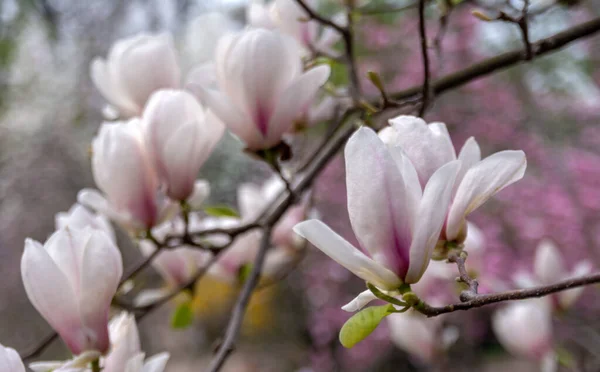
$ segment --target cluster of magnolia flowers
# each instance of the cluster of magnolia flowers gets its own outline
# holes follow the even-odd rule
[[[56,217],[56,230],[43,245],[27,238],[21,264],[23,283],[31,303],[61,337],[75,357],[67,362],[35,363],[30,366],[37,371],[88,371],[95,362],[103,371],[159,372],[164,369],[169,354],[160,354],[144,362],[133,316],[125,313],[111,319],[111,302],[122,284],[124,267],[110,219],[138,240],[142,255],[153,257],[151,263],[164,278],[164,288],[141,290],[133,303],[139,307],[147,306],[188,284],[210,260],[213,253],[196,246],[156,246],[169,235],[182,236],[194,231],[232,228],[253,222],[284,191],[285,183],[277,176],[260,186],[243,183],[238,190],[239,217],[210,217],[200,211],[210,191],[209,183],[196,177],[227,128],[243,143],[249,153],[273,148],[296,130],[295,124],[312,119],[311,107],[323,110],[315,96],[330,75],[330,66],[323,65],[304,70],[303,47],[291,36],[271,25],[269,29],[254,27],[224,36],[219,40],[214,61],[191,70],[183,83],[172,36],[143,34],[115,42],[106,59],[98,58],[91,65],[91,78],[109,103],[104,112],[106,119],[92,143],[92,173],[98,190],[84,189],[78,195],[78,204]],[[292,227],[307,216],[307,200],[304,196],[298,204],[290,208],[273,228],[262,277],[267,280],[281,278],[302,256],[303,240],[292,232]],[[259,249],[262,232],[255,229],[239,235],[233,242],[226,234],[207,235],[204,241],[216,245],[230,243],[227,249],[205,274],[223,281],[237,283],[241,267],[252,263]],[[13,349],[2,349],[1,363],[22,365]],[[278,2],[282,17],[293,1]]]

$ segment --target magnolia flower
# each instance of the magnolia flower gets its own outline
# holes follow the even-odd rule
[[[280,143],[283,135],[292,130],[295,120],[306,111],[320,87],[329,78],[330,66],[320,65],[303,73],[300,55],[289,37],[276,32],[264,29],[252,29],[241,33],[224,36],[218,44],[216,55],[217,82],[221,92],[206,89],[202,90],[202,99],[230,130],[242,140],[250,150],[268,149]]]
[[[544,240],[539,243],[536,252],[534,262],[533,275],[526,273],[520,273],[515,276],[515,281],[519,286],[526,287],[533,287],[543,285],[550,285],[562,280],[584,276],[588,274],[592,271],[592,265],[588,260],[584,260],[576,264],[570,272],[566,269],[564,260],[557,246],[550,240]],[[575,303],[584,291],[585,287],[580,287],[569,290],[556,293],[551,295],[554,305],[560,309],[566,309]]]
[[[141,349],[138,331],[134,316],[123,311],[121,314],[110,320],[109,327],[109,335],[111,346],[110,352],[104,357],[99,359],[103,372],[162,372],[169,358],[169,353],[160,353],[149,359],[144,363],[144,354]],[[39,362],[31,364],[30,368],[36,372],[90,372],[88,366],[89,362],[100,357],[100,354],[93,354],[85,353],[72,360],[65,362]]]
[[[154,226],[166,217],[173,209],[173,203],[168,202],[159,191],[159,181],[151,163],[143,138],[142,125],[139,119],[133,119],[127,122],[103,124],[98,135],[93,141],[92,171],[97,187],[104,192],[105,196],[101,195],[98,191],[87,189],[80,191],[78,198],[79,202],[115,220],[131,230],[145,230]]]
[[[463,240],[466,236],[466,217],[499,191],[522,178],[526,168],[526,159],[523,151],[501,151],[481,160],[480,148],[472,136],[465,143],[458,156],[462,165],[455,182],[452,199],[445,226],[441,238],[448,241]],[[422,119],[411,116],[399,116],[389,121],[391,126],[380,131],[379,136],[387,144],[391,146],[400,146],[414,165],[421,185],[425,185],[437,169],[450,162],[454,161],[457,157],[445,124],[437,122],[427,125]]]
[[[108,319],[110,304],[118,286],[122,273],[122,261],[120,252],[112,240],[105,232],[87,227],[83,229],[71,229],[67,228],[57,230],[43,245],[31,239],[25,239],[25,249],[21,262],[21,272],[25,289],[30,300],[35,308],[63,339],[72,352],[77,355],[85,351],[97,351],[104,353],[109,349],[108,326]]]
[[[318,22],[309,18],[311,18],[301,6],[294,0],[275,0],[270,10],[270,16],[277,29],[293,37],[302,48],[303,54],[308,55],[314,50],[321,51],[327,51],[331,49],[332,45],[340,39],[340,33],[329,27],[325,27],[320,33]],[[315,1],[306,1],[311,8],[315,9]],[[341,23],[339,17],[334,17],[334,21]]]
[[[150,358],[144,363],[145,354],[141,350],[139,336],[135,318],[133,315],[124,312],[112,319],[109,326],[110,337],[112,347],[110,352],[104,359],[102,363],[103,368],[102,372],[162,372],[169,358],[169,353],[164,352],[156,355]]]
[[[140,115],[148,99],[154,91],[161,89],[177,88],[180,83],[180,71],[172,38],[168,33],[156,35],[142,34],[118,41],[112,46],[107,59],[95,58],[91,65],[91,76],[92,80],[101,93],[119,112],[124,117],[130,117]]]
[[[460,166],[460,161],[451,162],[435,172],[423,190],[420,185],[414,167],[398,146],[387,147],[371,129],[363,127],[351,137],[345,148],[346,170],[346,182],[348,194],[348,210],[352,227],[363,251],[357,249],[320,221],[316,220],[305,221],[295,226],[294,230],[336,261],[364,280],[384,290],[396,290],[403,283],[417,283],[428,265],[444,221],[455,178]]]
[[[390,338],[397,347],[418,358],[423,362],[428,363],[435,361],[439,354],[452,345],[458,339],[458,330],[454,327],[444,327],[443,322],[443,316],[439,317],[429,318],[415,310],[411,309],[405,313],[397,314],[393,314],[387,317],[390,333]]]
[[[184,91],[162,90],[153,94],[144,112],[143,119],[148,152],[160,179],[165,186],[167,195],[174,200],[185,200],[194,192],[194,184],[200,168],[208,158],[215,146],[222,136],[224,131],[224,126],[210,111],[206,111],[190,93]]]
[[[145,289],[136,297],[135,302],[137,306],[145,306],[169,294],[172,290],[188,283],[207,262],[212,255],[208,252],[204,251],[184,245],[176,248],[160,251],[152,261],[152,265],[158,272],[165,281],[166,286],[159,289]],[[170,234],[183,236],[185,229],[185,224],[181,218],[178,218],[167,222],[152,229],[153,236],[160,240],[164,240],[166,236]],[[151,256],[156,250],[156,246],[150,240],[141,240],[139,246],[142,254],[147,257]],[[190,214],[190,228],[195,229],[200,223],[195,214]]]
[[[546,298],[539,298],[512,302],[494,313],[492,320],[493,329],[499,341],[510,353],[537,361],[541,363],[543,371],[555,371],[555,359],[552,342],[552,328],[551,307]]]
[[[60,212],[55,215],[55,228],[60,229],[67,227],[75,229],[82,229],[88,226],[95,229],[103,231],[116,243],[116,239],[114,230],[107,218],[100,214],[94,213],[80,204],[76,203],[66,212]]]
[[[14,349],[4,346],[0,344],[0,371],[5,372],[26,372],[22,361],[18,353]]]

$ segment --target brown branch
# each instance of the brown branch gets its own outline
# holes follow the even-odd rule
[[[431,83],[432,92],[435,96],[466,84],[481,77],[491,74],[499,70],[511,67],[523,61],[527,60],[526,56],[521,49],[515,51],[509,52],[487,59],[456,72],[445,76],[435,80]],[[580,39],[593,35],[600,30],[600,18],[597,18],[572,27],[566,30],[532,44],[533,57],[537,57],[557,50],[574,41]],[[399,100],[411,99],[415,99],[421,96],[422,88],[421,84],[393,94],[391,94],[392,98]]]
[[[346,29],[331,20],[320,15],[314,10],[303,0],[295,0],[304,10],[310,18],[320,23],[325,26],[330,27],[338,31],[339,33],[344,34],[346,31]]]
[[[466,252],[451,252],[448,257],[448,262],[456,263],[459,271],[458,281],[463,283],[467,285],[469,289],[462,292],[460,296],[461,301],[467,301],[472,299],[477,296],[478,292],[478,280],[471,278],[466,269],[465,263],[467,256]]]
[[[591,275],[583,277],[564,280],[551,285],[543,286],[532,288],[501,292],[493,294],[479,294],[470,300],[459,303],[438,307],[433,307],[421,301],[414,308],[428,317],[437,316],[443,314],[461,310],[467,310],[480,307],[499,302],[520,300],[541,297],[554,293],[596,283],[600,283],[600,273],[596,273]]]
[[[419,6],[418,10],[419,16],[419,31],[423,68],[423,73],[424,75],[422,89],[422,97],[421,106],[419,110],[418,116],[422,117],[428,107],[431,89],[430,88],[430,67],[426,29],[425,10],[426,0],[419,0]]]
[[[225,361],[234,348],[234,344],[237,339],[239,331],[241,327],[245,312],[253,292],[259,281],[260,275],[270,243],[271,232],[272,226],[266,226],[255,261],[250,275],[246,281],[233,310],[225,335],[225,339],[219,347],[216,355],[213,359],[208,370],[211,372],[216,372],[222,367]]]

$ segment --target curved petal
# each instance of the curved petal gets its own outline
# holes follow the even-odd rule
[[[329,77],[331,70],[329,65],[320,65],[304,73],[296,78],[286,89],[278,100],[273,114],[270,120],[267,135],[267,141],[270,145],[274,145],[281,140],[281,136],[291,128],[295,119],[301,114],[307,111],[315,96],[320,87],[326,82]]]
[[[479,146],[474,137],[470,137],[465,143],[462,148],[458,156],[458,160],[461,160],[461,168],[455,182],[454,194],[467,171],[481,160],[481,151]]]
[[[7,347],[5,347],[0,344],[0,371],[11,372],[25,372],[25,367],[18,353],[14,349]]]
[[[108,318],[110,305],[122,275],[122,260],[120,251],[105,233],[100,231],[92,231],[84,249],[81,266],[81,277],[80,281],[82,290],[79,301],[79,306],[83,325],[96,336],[93,341],[96,350],[105,353],[110,345],[108,334]]]
[[[432,175],[424,190],[416,220],[412,242],[410,249],[410,264],[405,281],[408,283],[416,283],[421,277],[425,271],[428,265],[437,242],[445,220],[452,194],[452,190],[455,178],[459,170],[461,165],[459,160],[455,160],[443,166]]]
[[[557,246],[551,240],[543,240],[538,246],[536,252],[534,263],[534,272],[536,276],[541,282],[544,285],[548,285],[563,279],[567,275],[562,256]]]
[[[362,292],[350,302],[342,307],[342,310],[349,312],[355,312],[360,310],[371,302],[378,299],[370,290],[366,290]]]
[[[391,270],[402,279],[405,275],[409,264],[409,250],[411,242],[411,222],[416,212],[408,199],[408,194],[400,171],[383,142],[379,139],[373,130],[363,127],[358,130],[349,140],[345,150],[348,209],[351,225],[362,248],[367,251],[374,260]]]
[[[70,349],[76,353],[80,352],[82,339],[80,333],[82,327],[75,294],[67,277],[56,264],[40,243],[26,238],[24,251],[21,262],[21,273],[24,286],[29,300],[36,309],[52,327],[59,333]]]
[[[569,290],[560,292],[559,291],[558,296],[561,308],[566,309],[573,305],[582,294],[586,287],[580,287]],[[572,271],[569,276],[569,278],[576,278],[581,277],[587,275],[591,273],[593,269],[592,262],[585,260],[578,263]]]
[[[141,371],[139,372],[163,372],[166,365],[171,354],[164,352],[155,355],[148,359],[145,363]]]
[[[97,58],[92,61],[90,68],[90,75],[91,79],[97,88],[107,101],[118,108],[120,114],[129,117],[140,113],[141,107],[138,106],[125,95],[121,90],[120,86],[113,83],[111,75],[108,69],[107,62],[103,59]]]
[[[419,176],[420,181],[423,187],[437,169],[448,162],[456,159],[455,151],[444,123],[433,123],[428,125],[422,119],[412,116],[401,115],[388,121],[394,129],[396,135],[387,139],[395,144],[402,147],[415,167]]]
[[[526,167],[526,158],[523,151],[509,151],[497,152],[483,160],[468,170],[458,188],[449,212],[446,229],[447,240],[453,240],[457,238],[464,226],[466,216],[485,202],[492,196],[507,186],[517,181],[523,177]]]
[[[295,232],[306,239],[334,260],[349,270],[362,279],[373,284],[378,287],[387,290],[396,290],[402,283],[401,279],[392,272],[371,259],[357,249],[319,220],[307,220],[293,227]]]
[[[204,202],[210,195],[210,185],[208,181],[204,180],[197,180],[194,184],[194,189],[187,201],[190,206],[193,210],[197,210],[201,209]]]

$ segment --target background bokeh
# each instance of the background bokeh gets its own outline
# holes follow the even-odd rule
[[[89,164],[88,145],[102,121],[103,100],[89,78],[89,64],[93,57],[105,55],[113,41],[142,31],[157,32],[167,30],[174,34],[184,71],[211,58],[218,34],[244,26],[245,1],[1,0],[0,5],[0,274],[0,343],[23,351],[51,330],[29,304],[20,281],[19,263],[25,237],[43,240],[54,230],[54,213],[69,209],[79,189],[93,185]],[[458,149],[469,136],[476,136],[484,155],[503,149],[524,149],[529,163],[526,178],[502,192],[471,218],[485,233],[486,277],[507,282],[517,270],[531,270],[533,253],[542,238],[554,239],[569,265],[587,258],[600,268],[600,125],[600,34],[535,60],[480,79],[436,98],[425,119],[445,122]],[[349,315],[339,308],[365,287],[363,282],[310,246],[304,260],[284,281],[255,295],[245,322],[241,342],[226,366],[227,371],[398,371],[429,370],[536,371],[535,364],[508,356],[496,342],[488,322],[494,307],[449,315],[445,321],[459,326],[461,337],[444,359],[427,366],[392,345],[384,322],[374,334],[351,350],[342,349],[336,335]],[[208,279],[199,283],[195,306],[198,315],[193,326],[183,331],[170,330],[169,319],[173,306],[167,305],[142,320],[140,326],[147,355],[166,349],[173,355],[166,371],[196,371],[208,361],[227,321],[237,289]],[[402,12],[360,16],[357,23],[359,71],[362,78],[368,70],[380,73],[390,93],[421,83],[422,71],[415,7]],[[442,76],[499,53],[522,47],[517,26],[499,22],[482,22],[470,14],[476,6],[465,1],[454,8],[438,50],[432,49],[434,76]],[[597,288],[590,287],[576,306],[556,319],[556,343],[569,352],[572,370],[600,371],[600,326],[597,316],[600,306]],[[242,182],[262,182],[270,171],[242,153],[240,143],[226,137],[200,174],[212,182],[211,202],[235,205],[236,186]],[[323,220],[353,241],[346,210],[343,158],[333,160],[315,186],[313,201]],[[569,6],[558,5],[531,20],[532,40],[547,37],[574,24],[599,16],[600,2],[592,0]],[[428,9],[428,30],[433,39],[438,31],[440,11],[433,2]],[[126,264],[141,258],[123,234],[120,240]],[[43,354],[40,359],[65,358],[68,352],[58,341]],[[316,143],[326,124],[303,134],[296,146]],[[411,3],[398,1],[374,1],[367,4],[374,9]],[[376,89],[365,79],[361,82],[366,93],[376,95]],[[503,7],[505,1],[485,1],[486,7]],[[158,281],[151,268],[142,280]],[[325,3],[322,10],[335,11],[336,3]]]

